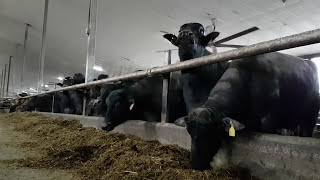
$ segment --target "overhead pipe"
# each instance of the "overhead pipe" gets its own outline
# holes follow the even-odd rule
[[[45,94],[59,91],[70,90],[80,88],[84,88],[96,85],[106,84],[111,83],[116,81],[147,77],[172,72],[196,67],[231,60],[267,53],[292,48],[309,45],[311,44],[320,43],[320,28],[315,30],[309,31],[289,36],[268,41],[255,44],[240,48],[219,53],[201,57],[171,65],[159,67],[154,67],[150,69],[146,70],[118,76],[96,81],[85,83],[75,85],[55,90],[41,94]]]

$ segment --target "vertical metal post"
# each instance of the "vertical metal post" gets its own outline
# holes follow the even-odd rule
[[[85,116],[86,114],[86,104],[87,102],[85,98],[83,98],[83,111],[82,115]]]
[[[54,113],[54,109],[55,97],[55,93],[53,93],[52,106],[52,113]],[[54,89],[56,89],[56,84],[54,84]]]
[[[21,90],[23,90],[24,82],[24,78],[23,80],[24,75],[26,60],[27,47],[28,35],[29,29],[31,26],[30,24],[26,24],[25,33],[24,42],[23,57],[22,71],[21,74]]]
[[[10,56],[8,70],[7,86],[6,92],[6,96],[8,97],[9,89],[10,79],[11,69],[11,65],[13,56]]]
[[[2,100],[3,95],[2,91],[3,85],[3,76],[4,78],[3,74],[3,70],[2,68],[1,81],[0,94],[0,99]]]
[[[38,86],[38,93],[41,93],[42,88],[43,84],[44,66],[45,55],[46,49],[46,40],[47,28],[48,10],[49,0],[45,0],[44,13],[43,26],[42,37],[42,41],[40,54],[39,63],[39,69]]]
[[[19,71],[19,65],[20,61],[22,64],[22,60],[19,52],[19,47],[21,46],[20,44],[16,44],[16,48],[15,55],[13,57],[13,61],[11,71],[12,69],[12,76],[11,74],[12,82],[12,86],[11,84],[12,90],[12,92],[20,92],[19,88],[21,87],[20,81],[18,81],[17,76],[17,75]]]
[[[3,76],[4,77],[3,80],[3,86],[2,90],[3,98],[5,98],[4,94],[6,85],[6,80],[7,68],[7,64],[5,64],[5,70]]]
[[[53,97],[52,102],[52,113],[54,113],[54,108],[55,98],[55,94],[53,93],[52,99]]]
[[[165,78],[164,80],[163,78],[163,82],[162,99],[162,106],[161,119],[161,123],[166,123],[168,120],[168,97],[169,83],[169,79]],[[166,59],[165,60],[164,65],[168,65],[171,64],[171,50],[168,50],[167,53],[168,55]],[[169,77],[170,79],[170,76]]]
[[[95,57],[96,39],[97,19],[98,1],[99,0],[90,0],[89,6],[88,21],[87,33],[88,37],[87,46],[87,53],[86,66],[86,70],[85,81],[86,83],[93,80],[94,78],[94,69],[93,69],[95,61]],[[84,99],[83,102],[83,115],[85,115],[86,107],[86,99]]]
[[[89,9],[88,23],[87,32],[88,37],[87,46],[87,51],[86,68],[86,72],[85,81],[86,83],[93,80],[94,78],[94,69],[93,69],[95,61],[95,56],[96,38],[97,18],[97,14],[98,0],[90,0]]]

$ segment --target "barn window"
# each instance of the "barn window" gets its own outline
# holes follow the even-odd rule
[[[320,80],[320,57],[318,57],[310,59],[316,64],[318,73],[318,80]]]

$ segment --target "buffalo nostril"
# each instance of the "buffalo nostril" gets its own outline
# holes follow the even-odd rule
[[[104,127],[101,128],[106,131],[110,131],[114,129],[114,127],[111,122],[106,122]]]
[[[194,35],[193,34],[193,32],[189,31],[185,30],[187,31],[181,31],[179,34],[180,37],[186,37]]]

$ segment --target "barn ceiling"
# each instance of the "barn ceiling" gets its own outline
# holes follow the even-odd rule
[[[99,0],[98,11],[98,20],[96,50],[96,65],[102,66],[103,72],[112,76],[130,72],[139,69],[145,69],[150,67],[163,65],[165,54],[157,51],[175,48],[163,38],[161,31],[176,33],[181,24],[188,22],[199,22],[206,26],[211,25],[211,19],[216,18],[216,30],[221,32],[220,39],[256,25],[260,30],[234,40],[227,43],[247,45],[315,29],[320,27],[320,0],[288,0],[284,3],[280,0],[200,0],[196,1],[188,0],[121,0],[113,1]],[[79,72],[85,73],[87,38],[86,32],[89,0],[50,0],[49,7],[47,52],[45,59],[45,82],[58,82],[57,76],[67,76]],[[23,76],[24,81],[23,90],[36,87],[42,27],[44,0],[0,0],[0,71],[8,61],[10,54],[14,57],[10,91],[21,91],[22,51],[24,36],[25,22],[32,25],[29,34],[25,72]],[[283,52],[295,55],[319,53],[320,45],[313,45],[300,48],[291,49]],[[178,61],[177,52],[174,52],[173,60]],[[218,48],[218,52],[228,50],[227,48]]]

